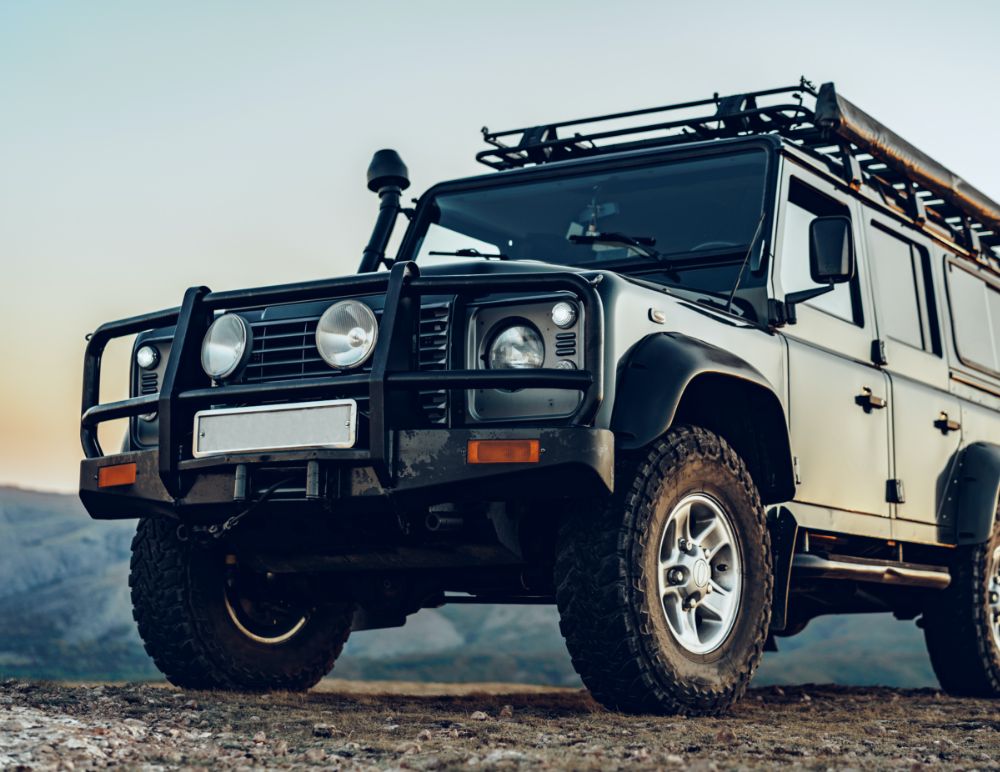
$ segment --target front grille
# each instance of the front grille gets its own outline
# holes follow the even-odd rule
[[[419,329],[419,370],[445,370],[448,366],[448,355],[450,308],[447,303],[421,306]],[[419,394],[419,400],[422,411],[430,422],[436,424],[446,424],[448,411],[448,392],[444,390],[422,390]]]
[[[330,367],[320,356],[315,344],[315,334],[319,316],[285,320],[264,320],[251,323],[252,333],[252,345],[251,354],[242,377],[243,383],[255,383],[336,375],[340,372]],[[418,367],[422,370],[442,370],[447,368],[450,308],[448,302],[422,306],[420,313]],[[419,403],[428,421],[435,424],[444,424],[447,419],[447,392],[443,390],[420,391]],[[359,412],[368,414],[368,401],[365,397],[358,400]],[[370,361],[362,368],[362,372],[370,371]],[[381,311],[376,311],[377,318],[381,321]]]
[[[321,358],[315,344],[315,333],[319,317],[275,321],[268,320],[252,323],[252,351],[242,379],[247,383],[307,378],[331,374],[331,368]]]

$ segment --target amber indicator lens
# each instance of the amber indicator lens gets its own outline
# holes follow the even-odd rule
[[[126,464],[114,465],[100,468],[98,472],[98,487],[100,488],[121,486],[133,484],[136,480],[137,470],[135,462]]]
[[[524,440],[469,440],[467,448],[467,463],[472,464],[536,463],[540,461],[540,441],[536,439],[526,439]]]

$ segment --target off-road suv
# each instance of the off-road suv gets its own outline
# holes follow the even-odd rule
[[[392,150],[375,154],[367,181],[382,201],[372,237],[354,276],[245,290],[188,289],[180,307],[103,325],[88,339],[83,389],[81,498],[94,518],[139,518],[130,580],[136,621],[148,651],[170,681],[183,687],[306,689],[329,671],[351,630],[398,626],[414,611],[447,603],[556,603],[573,663],[598,701],[618,710],[708,714],[725,709],[743,694],[765,649],[821,614],[887,611],[922,624],[937,677],[952,694],[1000,695],[1000,443],[1000,206],[846,101],[828,84],[817,90],[804,80],[796,86],[499,133],[483,132],[489,147],[477,156],[493,173],[436,185],[404,209],[407,169]],[[129,400],[99,403],[100,361],[108,340],[135,335]],[[98,424],[128,418],[127,444],[119,454],[101,450]],[[394,259],[384,255],[399,215],[410,221]]]

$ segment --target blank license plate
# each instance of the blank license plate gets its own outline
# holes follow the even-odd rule
[[[338,400],[292,404],[207,410],[198,412],[194,418],[194,457],[200,457],[221,454],[318,448],[352,448],[356,442],[357,405],[355,400]]]

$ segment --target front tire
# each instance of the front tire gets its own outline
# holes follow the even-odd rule
[[[142,519],[133,538],[130,580],[133,614],[147,652],[169,681],[178,687],[195,689],[284,690],[307,690],[331,670],[350,633],[353,611],[348,603],[307,604],[282,598],[281,588],[259,587],[268,577],[241,570],[235,557],[218,548],[210,548],[179,539],[176,524],[163,519]]]
[[[948,588],[934,594],[923,616],[925,639],[933,668],[943,689],[955,696],[1000,697],[1000,518],[998,518],[990,539],[983,544],[960,547],[955,552],[951,566],[951,583]]]
[[[677,427],[666,434],[640,463],[624,470],[611,500],[566,515],[561,523],[555,574],[561,628],[575,667],[594,697],[608,708],[636,713],[679,713],[689,715],[715,715],[727,709],[743,695],[760,661],[769,626],[773,580],[768,533],[759,494],[742,460],[721,437],[698,427]]]

